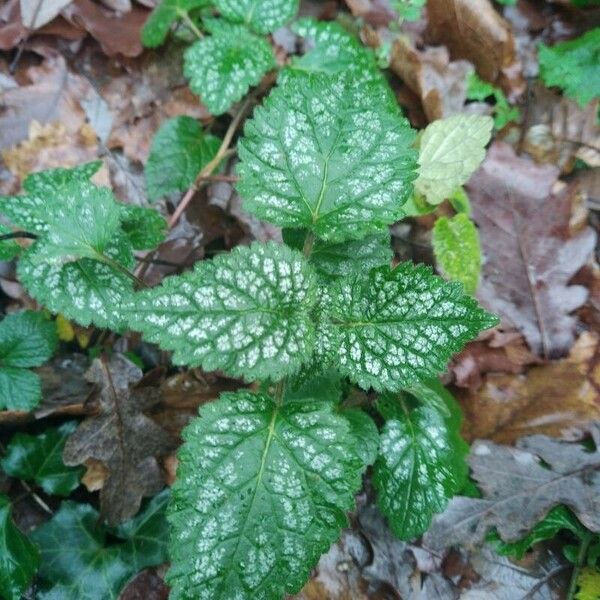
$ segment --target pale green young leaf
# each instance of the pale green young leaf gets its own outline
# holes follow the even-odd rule
[[[318,239],[314,242],[310,256],[310,261],[318,273],[327,278],[349,275],[355,273],[364,273],[375,267],[391,263],[393,255],[389,231],[383,232],[367,236],[360,240],[349,240],[342,242],[328,242]],[[300,229],[284,229],[283,234],[284,243],[296,249],[302,250],[308,231]]]
[[[434,122],[427,126],[420,139],[419,164],[419,175],[415,184],[416,191],[425,196],[429,204],[438,204],[451,195],[456,188],[466,183],[485,157],[485,147],[490,140],[493,123],[491,117],[474,115],[455,115]]]
[[[7,447],[5,456],[0,462],[2,468],[9,476],[24,480],[33,481],[49,494],[68,496],[79,484],[84,469],[69,467],[63,463],[62,454],[68,436],[76,430],[77,422],[65,422],[57,428],[48,428],[43,433],[36,435],[31,435],[20,433],[14,435]]]
[[[148,197],[152,201],[176,191],[184,191],[193,183],[201,170],[216,154],[221,142],[215,135],[205,135],[197,120],[187,116],[178,116],[164,122],[153,138],[150,154],[144,170]]]
[[[412,181],[416,175],[415,152],[412,148],[414,134],[386,86],[373,82],[362,83],[347,75],[335,76],[314,75],[309,77],[294,78],[273,90],[262,107],[256,109],[252,120],[246,122],[244,136],[238,145],[240,159],[238,188],[244,200],[244,209],[262,219],[286,227],[310,229],[319,237],[329,241],[340,241],[359,238],[382,229],[402,216],[402,206],[412,191]]]
[[[479,282],[481,263],[481,252],[478,231],[474,224],[465,213],[460,213],[451,218],[443,217],[438,218],[433,229],[432,243],[437,263],[444,275],[449,279],[461,282],[469,294],[474,294]]]
[[[127,275],[109,265],[95,260],[85,258],[62,265],[44,262],[44,248],[36,242],[19,260],[17,271],[18,279],[32,297],[51,311],[86,326],[92,323],[99,327],[105,327],[118,330],[123,324],[120,308],[133,293],[133,282]],[[121,256],[117,255],[113,256],[115,261],[125,268],[131,266],[131,256]]]
[[[581,107],[594,99],[600,97],[600,27],[596,27],[578,38],[562,42],[551,47],[540,44],[538,51],[541,78],[547,86],[556,86],[562,89],[566,95],[575,99]]]
[[[38,404],[41,396],[41,390],[39,376],[26,368],[38,366],[50,358],[57,346],[57,337],[55,325],[44,318],[42,314],[30,311],[23,311],[8,315],[0,323],[0,409],[19,410],[31,410]]]
[[[330,22],[318,21],[312,18],[301,18],[291,26],[292,31],[306,40],[309,48],[303,56],[293,58],[289,67],[283,70],[280,76],[280,84],[284,84],[288,75],[301,74],[322,73],[332,75],[337,75],[343,73],[351,73],[355,80],[364,82],[373,80],[384,83],[384,79],[379,68],[373,51],[363,45],[337,22]]]
[[[319,332],[319,336],[326,335],[335,354],[334,366],[364,389],[398,391],[424,378],[433,377],[445,368],[450,357],[481,331],[496,324],[497,318],[480,308],[475,300],[464,293],[461,284],[447,282],[432,274],[430,267],[408,263],[402,263],[395,268],[383,267],[373,270],[368,274],[359,274],[337,281],[331,289],[328,310],[329,325]]]
[[[160,213],[154,209],[130,205],[120,205],[121,226],[132,247],[137,250],[147,250],[152,249],[159,245],[165,238],[167,229],[167,223]]]
[[[188,80],[191,90],[198,95],[203,103],[213,115],[219,115],[227,111],[233,104],[244,96],[250,87],[258,84],[265,73],[276,66],[271,46],[265,39],[250,32],[244,26],[228,23],[222,20],[212,20],[206,19],[205,24],[212,34],[196,42],[186,50],[184,60],[184,73]]]
[[[32,580],[39,565],[39,554],[37,549],[16,526],[11,519],[10,510],[10,501],[8,497],[0,494],[0,596],[5,600],[19,600]]]
[[[245,24],[257,33],[262,34],[273,32],[293,18],[298,10],[299,0],[213,0],[216,6],[223,17],[232,22]]]
[[[310,356],[314,343],[314,326],[310,313],[316,297],[315,275],[300,253],[281,245],[256,243],[249,247],[238,247],[230,253],[197,263],[193,271],[165,279],[161,286],[138,293],[122,311],[130,327],[143,333],[146,339],[174,352],[173,360],[176,364],[201,365],[205,371],[220,370],[234,376],[242,376],[248,379],[279,378],[294,373]]]
[[[141,39],[144,46],[150,48],[154,48],[160,46],[165,40],[172,26],[177,20],[189,18],[189,12],[194,9],[208,6],[211,4],[210,0],[162,0],[154,9],[145,23],[141,33]]]
[[[167,494],[163,493],[150,502],[144,510],[131,522],[127,522],[115,530],[109,530],[101,524],[99,513],[91,506],[65,501],[52,519],[34,531],[30,537],[39,547],[41,555],[40,580],[38,596],[39,600],[116,600],[127,581],[141,568],[162,563],[166,560],[166,543],[167,533],[164,514]],[[107,533],[124,538],[122,543],[108,543]]]
[[[197,419],[184,430],[184,444],[179,453],[178,479],[173,487],[169,516],[171,531],[170,551],[172,562],[167,578],[173,599],[213,600],[217,598],[278,599],[300,590],[322,553],[326,552],[347,524],[346,512],[354,506],[354,496],[361,486],[361,474],[365,467],[355,451],[357,443],[345,418],[335,413],[335,405],[327,402],[298,401],[278,406],[269,396],[242,391],[222,395],[218,401],[203,406]]]
[[[464,485],[468,470],[465,459],[468,448],[459,435],[436,410],[428,406],[420,406],[410,409],[406,407],[386,422],[381,435],[379,454],[374,466],[373,483],[377,492],[377,504],[387,518],[392,530],[397,537],[408,540],[420,536],[429,526],[433,515],[444,510],[448,502]]]

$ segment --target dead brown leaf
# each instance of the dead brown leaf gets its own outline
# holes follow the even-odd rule
[[[466,100],[466,81],[468,73],[473,72],[473,66],[466,60],[450,61],[448,50],[444,47],[428,47],[421,51],[416,49],[407,37],[398,37],[393,44],[390,67],[420,99],[427,119],[431,121],[461,112]]]
[[[465,414],[463,433],[467,439],[491,439],[500,443],[513,443],[523,436],[537,434],[564,437],[569,437],[591,422],[600,420],[600,348],[598,335],[587,332],[580,336],[567,358],[531,368],[525,374],[517,375],[502,373],[491,373],[485,376],[481,388],[455,389],[455,394],[461,405]]]
[[[116,524],[134,515],[139,509],[142,497],[155,494],[164,486],[165,478],[156,458],[167,455],[174,448],[174,440],[165,430],[143,413],[161,400],[159,387],[142,379],[141,370],[121,355],[115,353],[108,363],[105,359],[96,359],[88,373],[88,378],[100,387],[99,398],[100,414],[86,419],[68,439],[63,456],[65,464],[74,466],[85,463],[89,458],[99,460],[107,467],[109,474],[100,492],[100,506],[103,517],[111,524]]]
[[[484,261],[481,281],[477,294],[482,303],[502,318],[504,324],[521,330],[533,351],[548,358],[563,356],[573,344],[576,318],[572,313],[584,304],[589,292],[582,286],[569,285],[570,278],[591,258],[596,238],[594,231],[585,224],[585,214],[574,186],[564,186],[556,192],[558,168],[548,165],[539,166],[527,159],[518,157],[510,146],[502,142],[496,142],[491,147],[483,164],[471,179],[467,187],[473,206],[473,218],[479,227]]]
[[[513,36],[508,24],[494,8],[490,0],[428,0],[427,5],[428,25],[427,32],[429,37],[434,43],[447,45],[453,59],[466,59],[473,63],[482,78],[502,87],[510,99],[514,100],[524,92],[525,86],[520,63],[516,55]]]

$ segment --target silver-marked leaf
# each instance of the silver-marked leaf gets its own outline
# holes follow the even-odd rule
[[[323,334],[334,337],[331,344],[338,354],[334,365],[345,375],[365,389],[398,391],[424,378],[433,377],[445,368],[450,357],[481,331],[496,324],[498,319],[480,308],[474,299],[465,294],[461,284],[444,282],[440,277],[433,275],[429,267],[402,262],[397,268],[382,267],[371,271],[368,275],[360,274],[338,281],[331,290],[331,303],[328,309],[330,325]]]
[[[149,199],[152,201],[175,191],[184,191],[193,183],[200,171],[217,153],[221,140],[214,135],[205,135],[197,120],[187,116],[178,116],[164,122],[153,138],[150,154],[144,170]]]
[[[56,168],[28,174],[23,183],[23,187],[25,191],[31,194],[44,195],[54,193],[56,190],[76,181],[83,182],[88,182],[95,173],[99,170],[103,162],[99,160],[81,164],[71,168]]]
[[[462,282],[467,293],[474,294],[478,285],[481,267],[481,252],[478,231],[474,224],[464,212],[451,218],[441,217],[436,220],[433,230],[432,239],[434,252],[438,265],[442,272],[447,278]]]
[[[244,26],[228,23],[226,21],[205,19],[205,24],[212,35],[196,42],[186,50],[184,60],[184,74],[188,79],[191,90],[199,96],[210,112],[214,115],[219,115],[227,111],[233,104],[244,96],[250,87],[258,84],[265,73],[276,66],[271,47],[266,40],[248,31]]]
[[[377,64],[373,51],[365,46],[338,23],[321,21],[311,18],[301,18],[291,26],[292,31],[306,40],[308,48],[304,55],[293,58],[290,66],[282,71],[279,83],[283,83],[288,75],[312,73],[323,73],[331,75],[351,72],[354,78],[363,82],[375,80],[383,83],[384,79]]]
[[[46,493],[67,496],[78,486],[83,469],[66,466],[63,461],[62,454],[68,436],[76,430],[77,422],[67,422],[56,428],[49,428],[37,435],[30,435],[23,433],[18,433],[13,436],[6,450],[6,455],[0,462],[3,470],[12,477],[27,480],[32,480],[43,489]]]
[[[237,23],[244,23],[254,31],[263,34],[273,32],[295,16],[298,9],[299,0],[213,0],[216,6],[223,17],[230,21]]]
[[[120,205],[121,217],[121,226],[132,247],[137,250],[146,250],[154,248],[162,242],[166,236],[167,224],[165,220],[158,211],[150,208],[130,205]]]
[[[237,247],[231,253],[197,263],[192,272],[168,278],[157,288],[140,292],[123,311],[131,328],[143,333],[148,341],[157,343],[164,349],[174,351],[173,359],[176,364],[201,365],[207,371],[222,370],[231,375],[257,379],[270,377],[275,379],[294,373],[310,356],[314,343],[314,326],[309,312],[315,301],[316,291],[315,276],[301,254],[284,246],[271,243],[263,245],[256,243],[249,247]]]
[[[92,259],[85,258],[62,265],[43,262],[44,248],[36,242],[19,260],[17,271],[19,280],[31,296],[54,313],[59,313],[85,326],[91,323],[99,327],[104,327],[119,330],[123,323],[120,313],[120,308],[133,293],[133,284],[131,279],[123,273],[108,265]],[[132,258],[118,256],[114,259],[122,265],[122,260]],[[129,261],[124,266],[131,266]]]
[[[408,540],[421,535],[429,526],[433,515],[444,510],[448,502],[465,484],[468,469],[465,460],[469,448],[460,437],[458,431],[434,408],[424,405],[397,411],[393,418],[388,419],[381,434],[379,454],[374,466],[373,483],[377,492],[377,503],[397,537]],[[403,402],[400,398],[395,400],[399,403]]]
[[[141,33],[141,39],[144,46],[150,48],[154,48],[160,46],[165,40],[172,25],[178,20],[187,17],[190,11],[196,8],[201,8],[210,5],[210,0],[162,0],[154,9],[145,23]]]
[[[415,184],[416,191],[425,196],[429,204],[438,204],[448,197],[460,186],[466,183],[485,157],[485,147],[490,139],[494,120],[490,116],[470,115],[454,115],[444,119],[437,120],[427,126],[420,139],[419,164],[419,176]]]
[[[361,238],[395,221],[403,215],[401,207],[412,191],[412,181],[416,176],[415,151],[411,148],[414,134],[385,85],[373,82],[362,83],[347,75],[335,76],[314,75],[309,77],[292,78],[284,85],[274,89],[263,105],[245,125],[245,135],[238,146],[241,161],[238,165],[239,181],[238,188],[244,200],[244,209],[262,219],[285,227],[308,228],[321,238],[331,241]]]
[[[8,497],[0,494],[0,596],[6,600],[20,600],[27,587],[31,581],[39,565],[39,553],[36,547],[16,526],[13,522],[10,513],[11,504]]]
[[[242,391],[235,394],[223,394],[219,400],[201,407],[200,416],[183,431],[185,442],[179,453],[178,479],[173,487],[169,515],[172,530],[170,548],[172,564],[167,576],[173,599],[213,600],[219,598],[258,599],[277,599],[299,591],[321,554],[325,552],[347,524],[346,512],[354,506],[354,496],[361,484],[361,474],[365,467],[355,451],[357,443],[345,418],[335,413],[335,405],[326,402],[300,401],[278,406],[269,396]]]
[[[310,261],[319,274],[327,278],[349,275],[355,273],[364,273],[373,268],[390,263],[393,257],[389,231],[367,236],[360,240],[349,240],[342,242],[327,242],[316,238],[310,256]],[[284,242],[295,249],[302,250],[307,234],[306,230],[294,229],[285,229],[283,233]]]

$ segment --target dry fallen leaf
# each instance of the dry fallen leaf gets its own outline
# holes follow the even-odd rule
[[[147,385],[139,368],[121,355],[115,353],[108,363],[103,359],[96,359],[88,373],[88,377],[101,388],[99,393],[100,413],[83,421],[67,441],[63,456],[66,465],[79,465],[91,458],[101,461],[107,467],[109,474],[100,492],[100,505],[103,516],[109,523],[116,524],[134,515],[138,510],[143,496],[153,495],[163,487],[166,481],[156,458],[167,455],[174,447],[174,438],[142,412],[157,404],[161,398],[160,389],[155,385]]]
[[[514,375],[502,373],[491,373],[484,377],[482,388],[458,389],[455,393],[465,413],[463,433],[467,439],[486,438],[501,443],[512,443],[523,436],[537,434],[565,437],[572,436],[591,422],[600,421],[600,344],[597,334],[586,332],[580,336],[567,358],[531,368],[523,375]]]
[[[467,75],[473,71],[473,66],[466,60],[450,61],[448,50],[444,47],[428,47],[421,51],[416,49],[406,37],[398,37],[393,43],[390,65],[390,69],[400,77],[412,91],[416,93],[421,100],[425,114],[430,121],[462,112],[466,99],[466,87]]]
[[[446,45],[454,59],[463,58],[473,63],[481,77],[503,88],[509,99],[514,100],[526,90],[520,63],[516,55],[513,36],[508,24],[495,9],[489,0],[428,0],[427,5],[428,24],[427,33],[433,42]]]
[[[569,285],[570,278],[591,258],[596,238],[594,231],[585,225],[574,187],[564,187],[556,193],[552,192],[559,170],[549,165],[538,166],[528,159],[517,157],[511,147],[502,142],[496,142],[491,147],[483,164],[470,180],[467,189],[472,202],[473,218],[479,227],[484,261],[481,280],[477,296],[487,308],[501,316],[505,325],[513,326],[523,332],[531,348],[537,353],[549,358],[565,355],[573,343],[576,317],[571,314],[584,303],[589,293],[583,286]]]

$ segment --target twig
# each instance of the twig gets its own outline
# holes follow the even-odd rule
[[[213,171],[218,167],[221,162],[230,152],[229,147],[239,125],[253,98],[251,94],[245,101],[233,119],[228,128],[221,144],[215,156],[205,166],[200,172],[193,183],[183,197],[170,219],[168,224],[170,229],[176,224],[195,194],[203,180],[212,175]]]
[[[531,588],[520,600],[528,600],[534,597],[537,592],[549,581],[568,568],[569,566],[568,564],[564,564],[556,567],[550,571]]]

